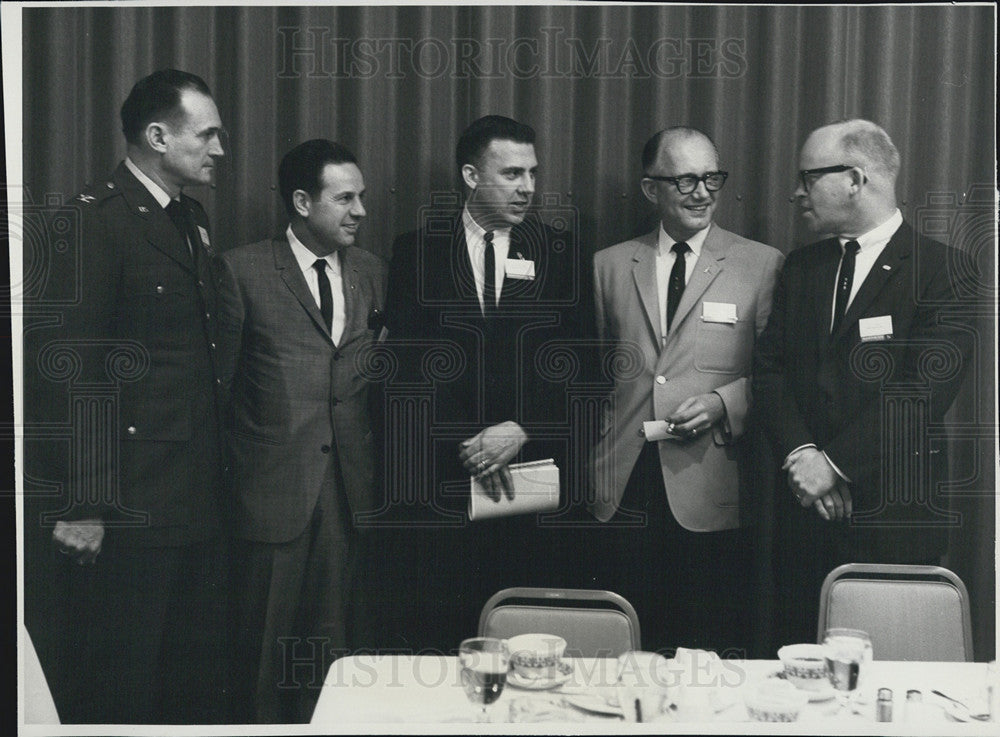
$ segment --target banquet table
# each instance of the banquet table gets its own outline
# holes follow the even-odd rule
[[[698,708],[681,708],[640,724],[617,716],[594,713],[566,705],[563,699],[577,700],[579,696],[615,704],[616,659],[572,658],[573,671],[564,684],[551,690],[518,689],[509,682],[490,711],[489,723],[476,723],[476,707],[468,701],[462,688],[457,657],[436,655],[354,655],[331,663],[311,724],[328,731],[363,731],[364,725],[371,725],[373,731],[475,732],[568,733],[689,733],[719,733],[774,734],[778,733],[988,735],[1000,734],[1000,724],[988,722],[954,720],[955,711],[930,692],[934,688],[974,706],[985,705],[986,663],[871,662],[858,694],[860,703],[855,711],[837,712],[836,698],[807,703],[796,723],[784,724],[750,722],[742,699],[747,689],[782,670],[778,660],[721,660],[703,690],[679,692],[702,696],[708,688],[718,698],[698,700]],[[893,689],[895,718],[890,722],[875,722],[875,691],[884,687]],[[906,708],[906,693],[913,688],[922,691],[922,706]]]

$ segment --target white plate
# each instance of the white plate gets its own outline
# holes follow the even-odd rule
[[[598,714],[615,716],[624,718],[624,714],[622,710],[619,706],[610,704],[603,698],[594,694],[580,694],[576,695],[567,695],[563,697],[563,701],[579,709]]]
[[[563,660],[557,667],[558,671],[556,676],[552,678],[548,678],[528,679],[521,676],[513,669],[508,673],[507,679],[507,683],[517,688],[528,690],[546,690],[558,687],[566,683],[572,677],[574,668],[572,662],[568,660]]]

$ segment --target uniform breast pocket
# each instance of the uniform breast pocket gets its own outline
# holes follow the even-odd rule
[[[712,373],[741,374],[748,370],[752,348],[751,325],[747,320],[739,320],[735,323],[730,323],[703,321],[699,324],[695,348],[695,368],[700,371]]]
[[[122,316],[130,323],[133,334],[140,335],[153,347],[169,348],[174,349],[188,345],[191,339],[192,326],[200,324],[202,308],[195,292],[183,279],[169,271],[136,273],[126,286],[128,293],[127,302],[131,303],[132,309]]]

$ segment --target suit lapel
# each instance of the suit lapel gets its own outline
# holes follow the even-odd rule
[[[321,334],[332,344],[332,341],[318,306],[310,291],[297,261],[286,238],[282,237],[273,239],[272,244],[276,268],[279,272],[282,280],[308,314]]]
[[[355,263],[354,255],[355,247],[348,247],[340,250],[340,259],[345,308],[345,327],[338,345],[345,345],[354,334],[367,327],[366,321],[367,317],[365,307],[373,303],[368,281],[364,279]]]
[[[186,270],[193,273],[194,263],[189,249],[185,240],[164,210],[145,186],[121,163],[112,177],[114,184],[120,188],[131,211],[144,222],[146,240],[155,248],[175,261]],[[194,244],[196,248],[201,244]]]
[[[814,286],[816,313],[814,318],[818,335],[829,335],[831,326],[834,294],[841,255],[838,239],[834,238],[825,242],[821,249],[819,260],[816,266],[816,281]]]
[[[638,239],[638,244],[633,254],[633,277],[637,291],[647,319],[647,324],[651,334],[654,344],[659,352],[660,342],[660,309],[657,290],[655,257],[658,230]]]
[[[716,226],[712,225],[703,245],[690,280],[686,285],[673,320],[672,326],[668,335],[668,346],[688,314],[701,298],[705,291],[722,270],[724,259],[730,247],[729,243],[724,239]]]
[[[909,228],[904,225],[898,229],[880,254],[851,302],[837,331],[832,337],[835,340],[840,338],[858,321],[888,282],[902,272],[902,261],[911,255],[913,234]]]

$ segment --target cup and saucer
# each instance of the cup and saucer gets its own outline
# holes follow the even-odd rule
[[[571,680],[574,670],[572,661],[563,657],[567,641],[560,637],[547,634],[533,633],[515,636],[508,640],[511,669],[507,677],[507,683],[517,688],[528,690],[547,690],[559,687]]]
[[[783,669],[771,677],[785,679],[808,696],[809,702],[822,702],[833,698],[837,694],[827,674],[824,646],[810,643],[802,643],[781,647],[778,652],[779,659],[782,663]]]

